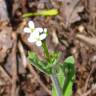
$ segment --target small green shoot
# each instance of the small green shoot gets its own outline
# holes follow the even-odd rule
[[[36,16],[54,16],[59,14],[58,10],[56,9],[52,9],[48,10],[44,10],[32,13],[27,13],[23,15],[24,19],[25,17]]]

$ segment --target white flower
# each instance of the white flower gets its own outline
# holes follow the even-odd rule
[[[47,36],[47,34],[43,32],[40,34],[40,32],[36,31],[35,31],[31,33],[28,39],[29,42],[34,43],[38,46],[42,46],[42,40],[44,40]]]
[[[35,28],[34,22],[33,21],[29,21],[28,23],[28,27],[25,27],[24,30],[25,33],[30,33],[30,36],[28,38],[28,42],[33,43],[34,43],[38,46],[42,46],[42,40],[44,40],[47,36],[47,28],[44,28],[44,29],[40,27]]]
[[[24,30],[25,33],[31,33],[35,28],[34,22],[33,21],[29,21],[28,23],[28,27],[25,27]]]
[[[29,21],[28,23],[28,27],[25,27],[23,31],[26,33],[31,33],[35,31],[35,30],[41,33],[44,31],[43,28],[37,27],[36,29],[33,21]]]
[[[35,29],[35,30],[41,33],[43,32],[43,28],[38,27],[36,28]]]

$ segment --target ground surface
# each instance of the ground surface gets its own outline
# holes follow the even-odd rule
[[[28,36],[23,32],[23,28],[27,25],[28,20],[32,20],[35,22],[36,26],[40,26],[48,28],[49,35],[47,39],[48,46],[51,52],[53,50],[61,51],[62,53],[61,62],[67,57],[71,55],[75,56],[76,65],[75,63],[76,71],[76,79],[74,83],[73,90],[73,96],[96,96],[96,0],[4,0],[0,0],[0,96],[50,96],[51,90],[51,82],[50,78],[37,70],[30,65],[32,64],[28,64],[27,53],[28,50],[31,50],[37,53],[40,58],[42,58],[43,54],[41,49],[32,44],[27,42],[27,38]],[[53,8],[58,9],[59,13],[57,16],[49,17],[37,16],[31,17],[26,19],[21,17],[23,14],[29,12],[35,12],[46,9],[51,9]]]

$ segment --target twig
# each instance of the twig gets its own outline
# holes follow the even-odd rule
[[[27,65],[27,62],[25,52],[22,44],[19,40],[18,45],[19,51],[21,55],[22,60],[22,64],[24,67],[25,69]]]
[[[49,95],[51,95],[51,91],[46,87],[40,79],[38,75],[35,71],[33,67],[32,68],[31,64],[27,64],[26,54],[25,54],[23,46],[21,42],[20,43],[19,41],[18,46],[22,59],[23,63],[22,63],[24,67],[27,67],[32,74],[34,74],[35,77],[40,84],[45,90]]]
[[[15,96],[16,94],[16,86],[17,74],[17,70],[16,66],[17,68],[16,63],[16,43],[17,45],[16,35],[17,34],[13,33],[14,45],[13,44],[12,55],[12,63],[13,61],[12,68],[12,74],[13,72],[12,77],[12,85],[11,96]]]
[[[0,66],[0,72],[2,72],[4,76],[4,77],[8,78],[8,79],[11,83],[11,78],[5,70]]]
[[[90,89],[85,93],[80,96],[88,96],[92,91],[96,90],[96,83],[94,86],[93,85],[91,89]]]
[[[92,73],[94,69],[94,67],[93,65],[91,70],[85,83],[84,90],[84,92],[86,92],[89,80]]]
[[[84,43],[88,43],[87,44],[96,46],[96,38],[90,38],[80,34],[78,34],[77,33],[76,38],[84,42]]]

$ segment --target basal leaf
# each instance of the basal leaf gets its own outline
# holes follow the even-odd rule
[[[71,56],[67,58],[64,63],[64,69],[67,69],[68,71],[66,75],[66,76],[63,88],[63,96],[71,96],[72,94],[72,88],[75,77],[75,66],[74,68],[75,61],[73,56]]]
[[[73,64],[75,63],[74,57],[73,56],[69,56],[69,57],[65,59],[64,63]]]
[[[62,94],[63,92],[62,91],[64,83],[65,77],[64,78],[64,73],[61,67],[59,65],[58,70],[58,72],[54,74],[58,77],[57,78],[58,82],[61,89]],[[57,94],[56,89],[54,83],[52,86],[52,96],[57,96]]]
[[[42,72],[47,74],[47,75],[52,73],[51,69],[52,70],[53,69],[49,68],[45,68],[47,67],[47,62],[46,62],[39,60],[39,59],[34,52],[28,52],[28,57],[30,61],[31,64],[35,67]]]
[[[65,58],[64,64],[60,64],[62,65],[58,64],[61,66],[58,66],[57,72],[58,71],[56,74],[59,84],[63,94],[63,96],[71,96],[72,94],[72,88],[75,77],[75,68],[74,67],[75,61],[73,56],[68,57],[66,60]],[[52,96],[59,96],[56,94],[56,90],[55,85],[52,85]],[[67,69],[66,76],[64,73],[65,69]]]

